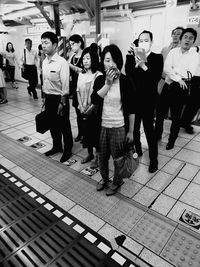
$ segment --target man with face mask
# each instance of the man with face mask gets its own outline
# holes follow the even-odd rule
[[[135,117],[134,134],[134,142],[136,150],[139,156],[142,156],[142,149],[140,139],[140,129],[141,119],[143,122],[144,130],[148,145],[149,149],[149,155],[150,159],[149,172],[154,173],[158,168],[158,152],[157,143],[154,132],[154,113],[157,99],[158,95],[157,90],[158,83],[161,78],[162,73],[163,69],[163,56],[160,54],[156,54],[151,51],[151,48],[153,40],[153,34],[149,31],[144,30],[138,37],[139,41],[138,44],[139,48],[143,48],[146,58],[146,62],[137,55],[127,55],[126,60],[125,68],[125,72],[132,82],[136,87],[136,93],[137,101],[138,105],[137,110]]]

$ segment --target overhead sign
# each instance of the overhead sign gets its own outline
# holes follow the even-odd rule
[[[198,24],[196,25],[198,25],[200,21],[200,16],[189,16],[188,19],[187,24],[192,25]]]

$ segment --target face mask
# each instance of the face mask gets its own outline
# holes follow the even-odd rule
[[[150,50],[150,43],[148,42],[141,42],[140,44],[139,42],[139,47],[144,49],[146,53]]]

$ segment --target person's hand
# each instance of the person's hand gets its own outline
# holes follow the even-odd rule
[[[133,143],[133,132],[128,132],[126,136],[126,142],[129,143]]]
[[[180,81],[178,81],[179,84],[182,89],[185,90],[188,88],[185,82],[184,80],[183,82],[182,78]]]
[[[61,116],[65,115],[64,114],[64,107],[62,103],[59,103],[57,114]]]
[[[116,74],[115,70],[111,69],[108,69],[106,72],[106,84],[111,86],[113,84],[114,78]]]
[[[135,60],[136,64],[135,67],[137,68],[138,67],[142,67],[140,68],[145,69],[146,66],[143,60],[141,60],[139,56],[135,56]]]

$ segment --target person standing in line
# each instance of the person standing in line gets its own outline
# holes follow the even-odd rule
[[[193,45],[197,37],[197,32],[192,28],[186,28],[182,33],[180,37],[180,47],[175,48],[170,51],[165,61],[164,67],[164,71],[166,74],[164,89],[162,89],[166,91],[165,98],[160,99],[157,109],[156,116],[155,133],[158,140],[162,137],[164,118],[165,118],[166,110],[170,107],[172,122],[170,130],[170,133],[166,149],[169,150],[173,148],[179,132],[181,119],[181,115],[183,108],[184,103],[188,97],[189,89],[189,76],[194,76],[196,70],[199,62],[199,56],[197,52],[190,49]],[[191,74],[188,76],[189,72]]]
[[[140,140],[140,129],[141,121],[143,122],[144,130],[148,145],[149,149],[149,156],[150,160],[149,171],[150,173],[154,173],[158,168],[158,152],[157,141],[155,137],[154,126],[154,115],[158,97],[157,86],[162,74],[163,68],[163,56],[160,54],[156,54],[151,51],[151,47],[153,42],[153,34],[149,31],[144,30],[139,36],[138,46],[144,50],[143,60],[140,55],[127,55],[126,57],[125,72],[132,82],[136,87],[136,92],[137,100],[138,104],[135,118],[134,135],[134,142],[136,150],[139,156],[142,156],[142,148]]]
[[[123,64],[123,57],[120,49],[116,45],[112,44],[105,47],[102,53],[102,62],[104,70],[104,74],[97,77],[95,81],[91,98],[92,103],[100,106],[98,115],[97,116],[97,120],[99,120],[100,134],[99,144],[100,148],[99,157],[99,166],[102,179],[96,186],[96,190],[100,191],[108,187],[109,183],[109,159],[111,155],[113,159],[115,159],[124,155],[125,145],[133,142],[133,134],[135,114],[134,90],[131,88],[130,83],[127,77],[121,73],[121,71]],[[113,182],[107,190],[106,195],[109,196],[114,195],[123,183],[123,178],[119,176],[116,168],[114,168],[114,173]]]
[[[3,60],[3,56],[0,52],[0,104],[4,104],[8,103],[7,96],[7,92],[6,85],[3,72],[4,68]]]
[[[12,83],[12,87],[17,89],[18,88],[15,82],[15,64],[17,64],[17,61],[15,51],[12,43],[10,42],[8,42],[6,46],[5,59],[6,57],[6,72],[7,70],[9,77],[10,75],[10,79]]]
[[[77,34],[73,34],[75,35],[70,36],[69,41],[71,49],[73,53],[72,57],[69,61],[70,71],[70,95],[72,95],[72,104],[75,109],[77,117],[78,134],[76,138],[75,137],[75,142],[77,142],[81,141],[83,136],[82,127],[82,117],[80,113],[80,111],[78,107],[77,92],[76,93],[77,86],[77,82],[79,73],[81,73],[83,69],[81,59],[82,52],[84,48],[84,42],[81,36]]]
[[[181,34],[184,29],[184,28],[179,26],[174,29],[173,29],[171,33],[172,41],[169,45],[162,48],[161,53],[163,56],[164,62],[168,54],[172,49],[180,46],[180,38]],[[165,73],[163,72],[161,79],[158,84],[158,93],[163,97],[161,94],[162,94],[164,83],[165,85]],[[163,94],[165,94],[164,91]]]
[[[93,87],[95,80],[98,76],[103,74],[99,70],[99,57],[97,47],[91,44],[91,46],[84,49],[82,53],[81,59],[84,69],[79,75],[77,83],[77,89],[78,107],[83,118],[83,125],[84,123],[83,132],[83,148],[87,147],[88,151],[88,155],[80,162],[84,164],[94,159],[93,148],[97,149],[96,150],[96,154],[95,161],[92,162],[92,168],[97,168],[98,166],[99,144],[97,128],[97,121],[96,112],[88,116],[84,113],[91,104],[91,95],[93,91]]]
[[[192,134],[194,133],[194,130],[192,125],[191,124],[193,119],[197,113],[200,108],[200,58],[199,47],[197,46],[193,48],[190,49],[195,49],[198,54],[199,59],[199,63],[194,75],[191,79],[191,87],[190,94],[188,98],[188,100],[182,114],[181,121],[181,127],[184,128],[187,133]]]
[[[56,35],[52,32],[47,31],[41,35],[41,41],[43,50],[46,55],[42,65],[43,81],[43,90],[45,101],[45,108],[50,125],[50,130],[51,136],[53,140],[53,148],[45,153],[46,157],[47,156],[55,155],[54,154],[59,152],[64,152],[60,160],[61,163],[67,161],[70,157],[72,153],[73,140],[72,135],[71,126],[69,118],[69,65],[67,61],[62,57],[57,54],[58,39]],[[63,151],[62,138],[63,138],[64,147],[64,151]]]
[[[25,40],[25,44],[26,48],[24,49],[23,54],[21,59],[22,65],[22,67],[23,69],[25,64],[26,66],[28,75],[28,79],[29,85],[27,89],[30,96],[31,96],[32,94],[34,99],[38,99],[37,93],[36,91],[36,87],[38,83],[37,64],[38,66],[38,56],[36,51],[32,49],[32,40],[28,38],[26,39]]]

